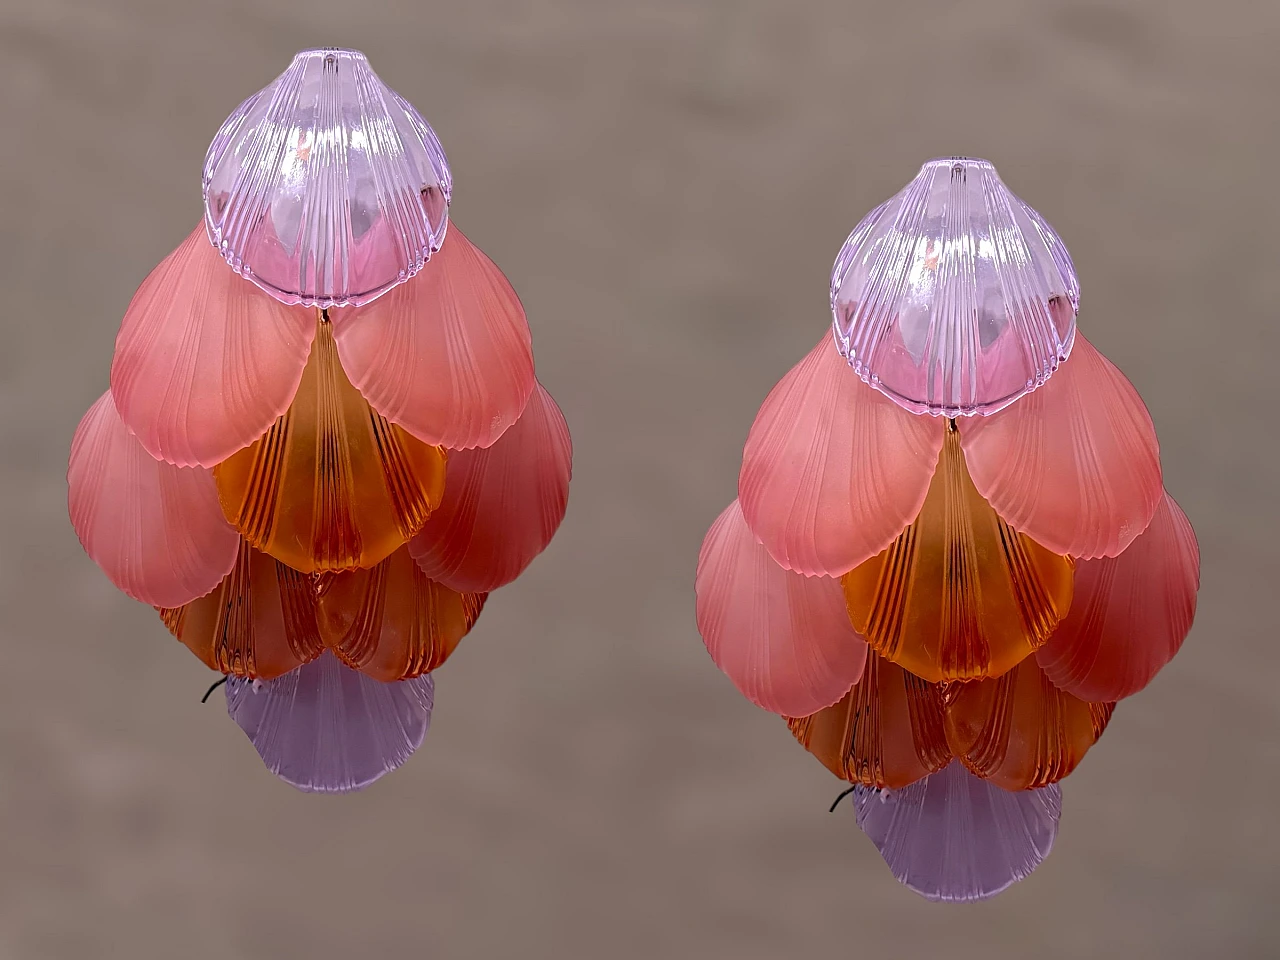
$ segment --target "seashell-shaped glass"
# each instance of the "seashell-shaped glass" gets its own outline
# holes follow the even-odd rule
[[[876,791],[859,784],[853,792],[857,823],[870,838],[897,879],[929,900],[959,902],[989,899],[1030,874],[1048,856],[1057,834],[1061,813],[1061,790],[1058,784],[1031,790],[1007,791],[970,773],[958,759],[941,770],[898,791]]]
[[[224,688],[228,713],[242,729],[272,773],[304,792],[341,793],[362,789],[403,764],[420,746],[429,727],[434,700],[434,679],[429,675],[387,684],[345,666],[327,649],[317,658],[269,682],[229,676]]]
[[[364,304],[417,273],[445,238],[451,189],[450,171],[437,137],[416,110],[377,77],[362,52],[326,47],[301,52],[276,80],[240,105],[223,124],[209,147],[203,171],[205,218],[210,239],[234,270],[283,303],[330,307]]]
[[[863,219],[843,245],[832,272],[831,298],[837,347],[862,379],[911,412],[952,417],[994,413],[1045,382],[1072,350],[1079,291],[1073,266],[1063,242],[1038,213],[1008,190],[990,162],[959,157],[930,160],[906,187]]]

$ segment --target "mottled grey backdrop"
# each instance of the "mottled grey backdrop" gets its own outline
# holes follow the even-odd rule
[[[0,651],[0,959],[392,958],[922,958],[1259,958],[1280,956],[1280,840],[1274,811],[1280,764],[1277,625],[1276,254],[1280,6],[1241,0],[874,2],[870,0],[316,0],[1,0],[0,5]],[[937,154],[985,156],[1064,236],[1083,280],[1082,330],[1139,385],[1160,431],[1167,484],[1195,523],[1204,553],[1199,622],[1181,654],[1147,691],[1121,706],[1105,737],[1067,783],[1059,848],[1032,879],[985,906],[930,906],[895,884],[848,811],[826,813],[839,784],[713,668],[694,630],[692,576],[703,530],[732,496],[744,434],[768,389],[823,333],[829,265],[851,226]],[[76,420],[105,387],[115,329],[135,285],[199,220],[199,165],[223,116],[285,67],[296,48],[353,45],[435,125],[456,174],[454,218],[508,273],[529,311],[540,375],[566,410],[577,451],[569,513],[558,539],[521,581],[495,595],[474,633],[439,674],[436,725],[410,765],[358,796],[302,796],[270,777],[217,699],[199,704],[210,673],[167,635],[152,612],[118,594],[82,553],[65,517],[64,461]]]

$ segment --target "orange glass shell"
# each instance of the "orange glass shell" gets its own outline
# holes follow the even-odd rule
[[[166,627],[209,667],[221,673],[269,680],[317,657],[323,649],[316,621],[311,579],[242,542],[235,566],[218,587],[208,595],[177,608],[157,608]]]
[[[1042,645],[1066,615],[1072,599],[1073,560],[1054,554],[1009,527],[977,492],[965,465],[955,425],[948,429],[939,462],[920,514],[886,550],[842,577],[848,609],[854,626],[875,651],[925,680],[936,682],[992,677],[1005,673]]]
[[[1114,709],[1115,703],[1091,703],[1077,699],[1052,685],[1033,658],[1029,658],[999,678],[955,684],[946,689],[946,736],[952,750],[973,773],[1011,791],[1043,787],[1068,776],[1105,729]]]
[[[213,468],[223,513],[251,545],[303,573],[346,570],[377,565],[419,531],[430,512],[439,505],[444,489],[446,455],[443,449],[422,443],[372,410],[342,370],[328,321],[322,318],[298,390],[290,407],[261,438]]]
[[[836,704],[806,718],[788,718],[787,723],[795,738],[833,773],[845,780],[879,788],[897,789],[906,786],[944,767],[953,758],[945,734],[942,698],[939,689],[868,650],[868,664],[861,680]]]
[[[477,619],[488,594],[457,593],[424,576],[406,548],[402,548],[374,567],[324,576],[318,579],[318,624],[323,641],[347,664],[377,679],[388,682],[414,677],[434,670],[448,658]]]

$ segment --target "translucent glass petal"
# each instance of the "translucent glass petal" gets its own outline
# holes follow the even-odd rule
[[[1062,240],[1036,212],[1008,190],[988,161],[952,156],[929,161],[905,188],[866,217],[848,237],[833,267],[831,297],[836,335],[842,352],[861,377],[908,410],[950,416],[993,413],[1045,382],[1072,348],[1079,292],[1073,266]]]
[[[739,483],[741,508],[752,530],[780,565],[800,573],[838,576],[885,549],[918,513],[934,473],[945,425],[936,419],[908,416],[855,377],[826,337],[774,387],[762,406],[748,436]]]
[[[449,452],[444,496],[441,504],[409,544],[409,550],[426,576],[456,590],[479,592],[490,591],[515,579],[550,542],[565,514],[572,468],[572,446],[566,422],[553,398],[538,384],[522,415],[491,447]]]
[[[477,619],[488,594],[459,594],[425,577],[404,547],[371,569],[360,569],[331,575],[320,582],[318,610],[319,628],[324,641],[347,664],[378,680],[390,682],[419,676],[435,669],[446,660]]]
[[[433,678],[429,675],[396,683],[383,683],[342,665],[336,657],[326,652],[313,661],[272,681],[259,681],[230,677],[225,686],[228,713],[247,735],[269,770],[286,782],[306,792],[341,793],[362,789],[404,763],[421,744],[429,725],[433,702]]]
[[[122,418],[151,456],[181,465],[214,465],[261,436],[290,403],[302,375],[316,326],[311,311],[283,306],[231,272],[209,243],[204,228],[200,226],[143,281],[126,311],[117,339],[111,372],[111,389]]]
[[[994,676],[1004,673],[1043,644],[1067,614],[1072,599],[1072,560],[1051,553],[1024,535],[1015,533],[978,494],[967,472],[957,433],[949,429],[938,468],[920,514],[887,550],[846,574],[843,583],[852,623],[877,652],[930,682]]]
[[[210,238],[232,268],[284,303],[329,306],[365,303],[416,274],[444,240],[452,181],[437,136],[414,108],[382,82],[359,51],[325,48],[300,52],[277,79],[241,104],[224,123],[209,147],[203,173],[206,224]]]
[[[530,332],[521,303],[500,269],[455,227],[427,270],[366,308],[333,311],[334,334],[346,373],[377,412],[425,442],[456,449],[489,446],[520,417],[536,384]]]
[[[120,590],[137,600],[158,606],[178,606],[212,591],[236,562],[239,538],[222,516],[213,479],[204,467],[178,467],[151,457],[122,422],[108,390],[96,401],[80,422],[73,439],[67,476],[69,517],[86,552]]]
[[[859,786],[853,795],[858,825],[874,843],[897,880],[926,898],[935,901],[978,901],[992,897],[1028,876],[1048,856],[1056,836],[1061,812],[1061,791],[1057,783],[1040,789],[1012,792],[976,777],[957,760],[945,768],[901,790],[881,791]]]
[[[262,438],[216,467],[214,473],[224,513],[250,544],[303,573],[369,567],[386,558],[417,532],[443,496],[446,456],[442,449],[425,445],[374,412],[342,372],[328,322],[321,323],[294,402]]]
[[[701,548],[696,576],[697,626],[713,660],[747,698],[764,709],[786,716],[805,716],[837,702],[861,676],[866,662],[866,644],[851,628],[838,581],[823,577],[806,577],[778,567],[748,529],[736,500],[713,523]]]
[[[1114,701],[1139,692],[1180,649],[1194,619],[1199,581],[1199,550],[1191,524],[1167,492],[1146,530],[1119,556],[1077,562],[1073,603],[1068,616],[1036,655],[1040,666],[1055,685],[1078,698],[1091,701]]]
[[[1009,790],[1022,790],[1044,786],[1067,777],[1104,731],[1114,709],[1114,703],[1088,703],[1059,690],[1046,677],[1033,656],[999,678],[956,683],[945,692],[947,738],[953,752],[972,772]]]
[[[788,726],[796,739],[834,774],[843,779],[873,787],[902,788],[945,766],[952,758],[945,736],[942,700],[937,688],[870,651],[865,671],[858,683],[836,704],[805,718],[788,718]]]
[[[221,673],[267,680],[281,675],[318,656],[323,648],[316,621],[316,601],[311,579],[242,542],[235,567],[213,592],[178,608],[159,608],[160,616],[172,634],[208,666]]]
[[[1078,335],[1072,357],[1044,388],[995,416],[965,421],[959,426],[967,463],[977,489],[1011,526],[1057,553],[1083,558],[1119,555],[1146,527],[1164,495],[1158,443],[1149,413],[1131,382],[1083,337]]]

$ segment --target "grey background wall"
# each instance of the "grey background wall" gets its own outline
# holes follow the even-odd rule
[[[0,958],[485,958],[826,957],[1248,958],[1278,956],[1280,708],[1277,640],[1276,245],[1280,6],[1237,0],[854,2],[847,0],[470,0],[466,3],[322,0],[3,0],[0,4],[0,761]],[[327,799],[300,795],[270,777],[216,698],[199,704],[210,674],[166,634],[153,612],[120,596],[82,553],[65,517],[64,461],[76,420],[105,387],[115,329],[134,287],[199,219],[199,169],[208,141],[228,111],[284,68],[295,49],[327,43],[354,46],[436,126],[456,174],[454,218],[507,271],[529,310],[541,377],[564,407],[578,448],[569,515],[557,540],[521,581],[495,595],[475,631],[438,676],[437,718],[425,746],[406,767],[361,795]],[[822,335],[829,266],[851,226],[936,154],[982,155],[1064,235],[1083,280],[1081,327],[1140,387],[1159,429],[1168,486],[1197,526],[1204,556],[1199,621],[1183,651],[1146,692],[1121,705],[1106,736],[1067,783],[1059,847],[1033,879],[978,907],[930,906],[895,884],[847,811],[825,812],[840,785],[793,742],[782,723],[745,703],[708,660],[694,628],[692,578],[702,533],[732,495],[745,431],[769,387]]]

